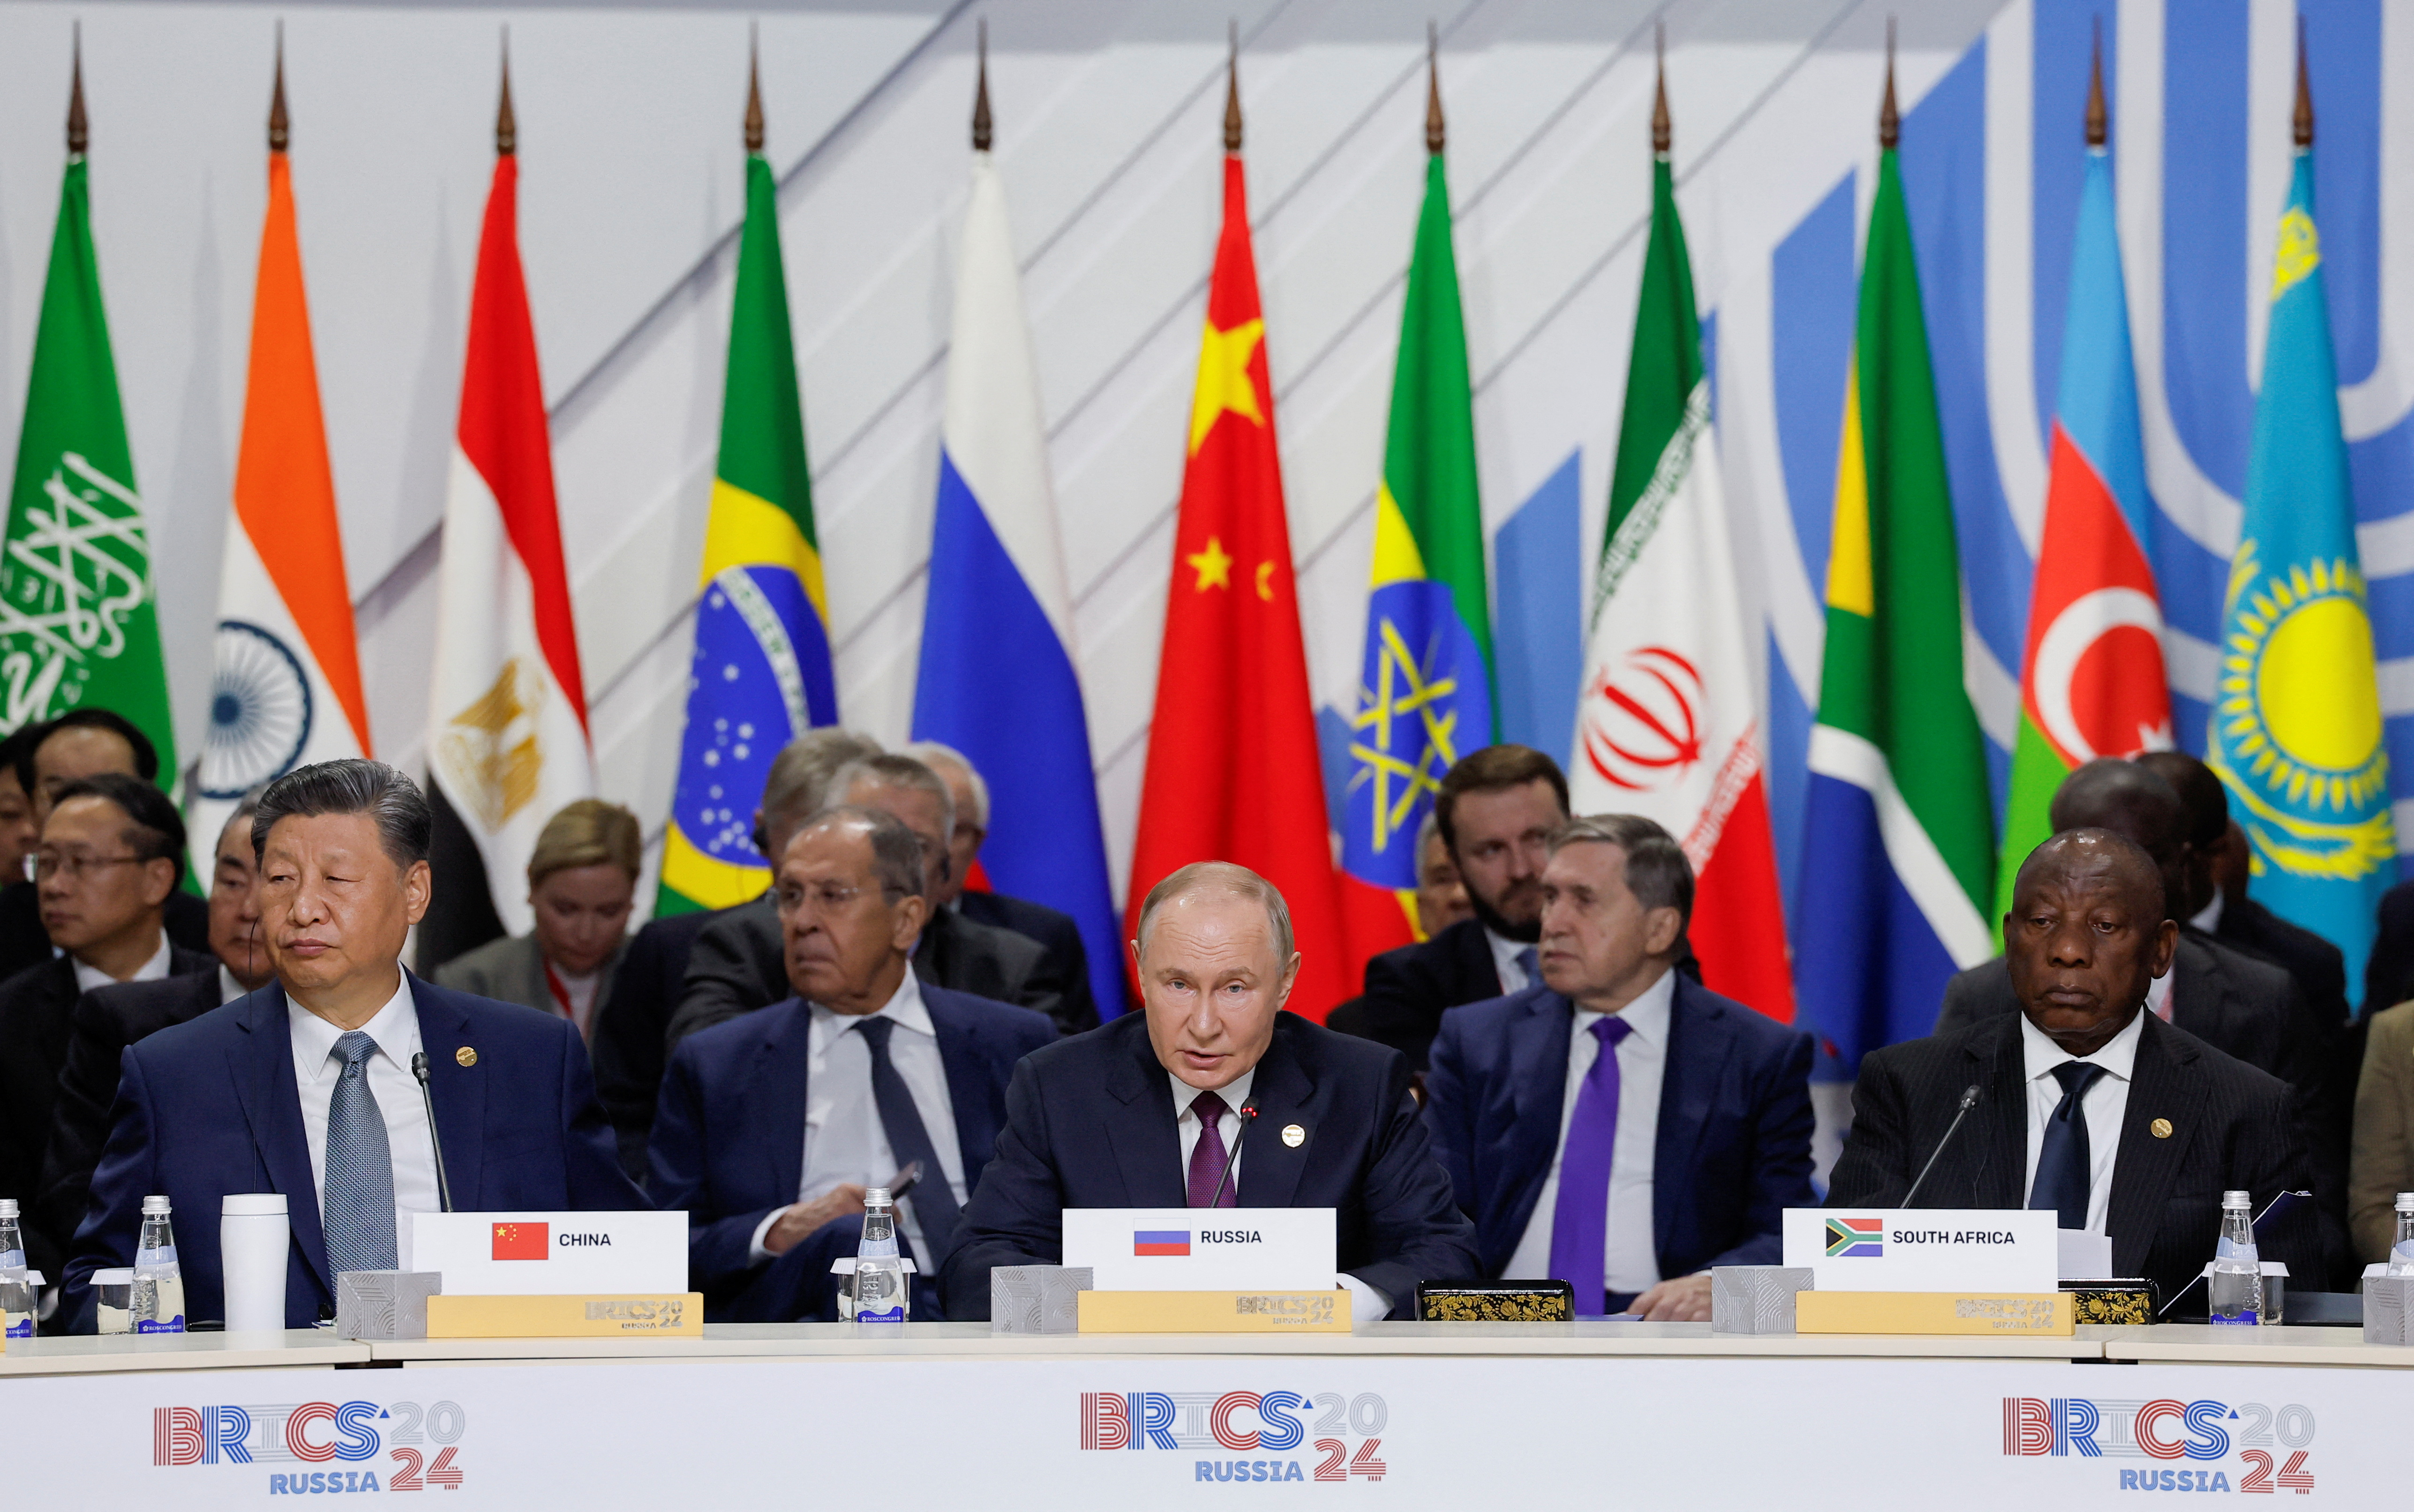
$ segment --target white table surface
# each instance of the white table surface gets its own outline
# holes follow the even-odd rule
[[[66,1336],[8,1341],[5,1353],[0,1353],[0,1380],[11,1377],[183,1370],[316,1367],[366,1363],[372,1358],[368,1344],[337,1338],[326,1330],[304,1329],[267,1334],[229,1334],[218,1332],[148,1335]]]
[[[2359,1328],[2314,1327],[2247,1327],[2206,1325],[2158,1325],[2148,1327],[2081,1327],[2080,1333],[2101,1342],[2106,1358],[2117,1362],[2168,1362],[2304,1366],[2343,1366],[2414,1370],[2414,1347],[2366,1344]]]

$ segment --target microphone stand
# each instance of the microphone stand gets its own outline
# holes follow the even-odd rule
[[[1979,1097],[1981,1089],[1979,1084],[1972,1084],[1964,1091],[1955,1117],[1932,1151],[1928,1161],[1905,1195],[1895,1207],[1910,1208],[1912,1199],[1921,1188],[1937,1161]]]
[[[1216,1188],[1209,1205],[1210,1208],[1219,1208],[1225,1185],[1230,1178],[1246,1134],[1259,1116],[1258,1104],[1252,1096],[1235,1111],[1241,1121],[1240,1127],[1236,1132],[1232,1148],[1228,1156]]]
[[[449,1186],[449,1179],[440,1142],[430,1084],[428,1058],[424,1050],[413,1054],[411,1070],[422,1092],[429,1131],[440,1200],[440,1210],[448,1213],[454,1210]]]

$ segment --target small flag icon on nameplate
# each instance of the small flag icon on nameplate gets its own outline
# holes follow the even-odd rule
[[[546,1223],[498,1223],[492,1225],[492,1259],[496,1261],[544,1260],[549,1253],[549,1227]]]
[[[1187,1256],[1190,1253],[1190,1231],[1136,1231],[1134,1238],[1134,1256]]]

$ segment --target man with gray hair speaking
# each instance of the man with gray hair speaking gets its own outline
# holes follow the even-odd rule
[[[1282,1009],[1300,967],[1286,902],[1271,882],[1237,865],[1209,861],[1177,869],[1146,896],[1134,945],[1145,1010],[1033,1052],[1015,1069],[995,1154],[963,1214],[963,1238],[946,1264],[945,1286],[951,1317],[987,1318],[991,1267],[1062,1262],[1062,1212],[1068,1208],[1332,1207],[1336,1213],[1336,1262],[1358,1320],[1409,1313],[1418,1283],[1476,1275],[1473,1230],[1457,1209],[1408,1094],[1409,1068],[1398,1051],[1334,1032]]]

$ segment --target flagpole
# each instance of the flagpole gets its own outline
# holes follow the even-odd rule
[[[1237,155],[1241,152],[1244,139],[1243,116],[1238,89],[1237,61],[1238,48],[1237,20],[1229,22],[1228,96],[1223,122],[1223,142],[1227,155]]]
[[[66,128],[67,153],[70,163],[83,161],[87,155],[88,129],[81,69],[81,24],[79,20],[74,23],[71,45],[71,85]]]

